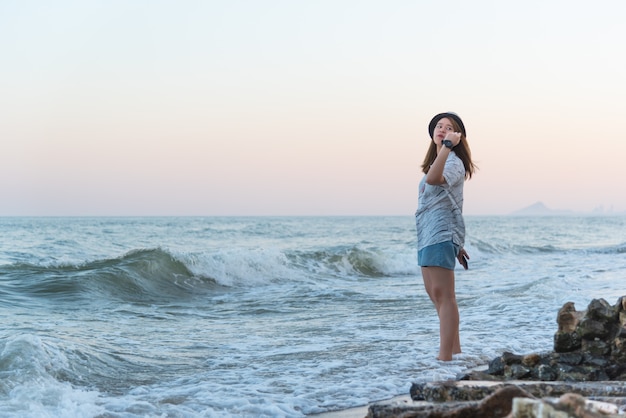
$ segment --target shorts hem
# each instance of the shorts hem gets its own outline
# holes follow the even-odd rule
[[[439,267],[454,271],[456,264],[456,258],[459,252],[460,247],[451,241],[444,242],[427,246],[418,251],[418,265],[421,267]]]

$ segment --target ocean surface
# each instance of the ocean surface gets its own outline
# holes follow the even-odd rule
[[[582,311],[593,298],[603,298],[613,305],[626,291],[626,217],[466,217],[470,270],[457,269],[457,296],[460,309],[463,353],[449,363],[438,362],[438,320],[425,291],[417,265],[414,217],[111,218],[0,218],[0,417],[295,417],[358,406],[408,393],[411,383],[452,378],[507,351],[523,354],[552,350],[557,310],[570,300]]]

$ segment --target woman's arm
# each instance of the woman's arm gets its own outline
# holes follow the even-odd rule
[[[440,185],[446,183],[446,181],[443,175],[445,164],[450,153],[451,149],[438,143],[438,150],[437,155],[426,176],[425,182],[431,185]],[[461,137],[461,133],[457,132],[448,132],[444,140],[450,140],[453,147],[459,144]]]
[[[446,161],[451,151],[452,150],[442,145],[439,150],[436,157],[427,174],[425,180],[427,184],[434,185],[440,185],[446,182],[443,174]]]

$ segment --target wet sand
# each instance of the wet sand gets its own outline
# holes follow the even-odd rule
[[[367,416],[370,404],[362,406],[356,407],[343,410],[326,412],[318,414],[307,415],[308,417],[315,418],[363,418]],[[409,404],[413,404],[416,402],[411,399],[409,395],[402,395],[393,398],[371,403],[373,404],[402,403]]]

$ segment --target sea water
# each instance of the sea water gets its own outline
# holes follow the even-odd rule
[[[462,353],[450,362],[438,362],[438,320],[424,289],[416,260],[415,219],[407,217],[163,218],[0,218],[0,416],[11,417],[294,417],[347,408],[408,393],[411,383],[453,378],[470,368],[483,365],[506,350],[520,354],[551,351],[558,308],[570,300],[582,311],[593,298],[603,298],[613,305],[626,291],[626,217],[466,217],[470,270],[456,269],[456,289],[461,318]]]

